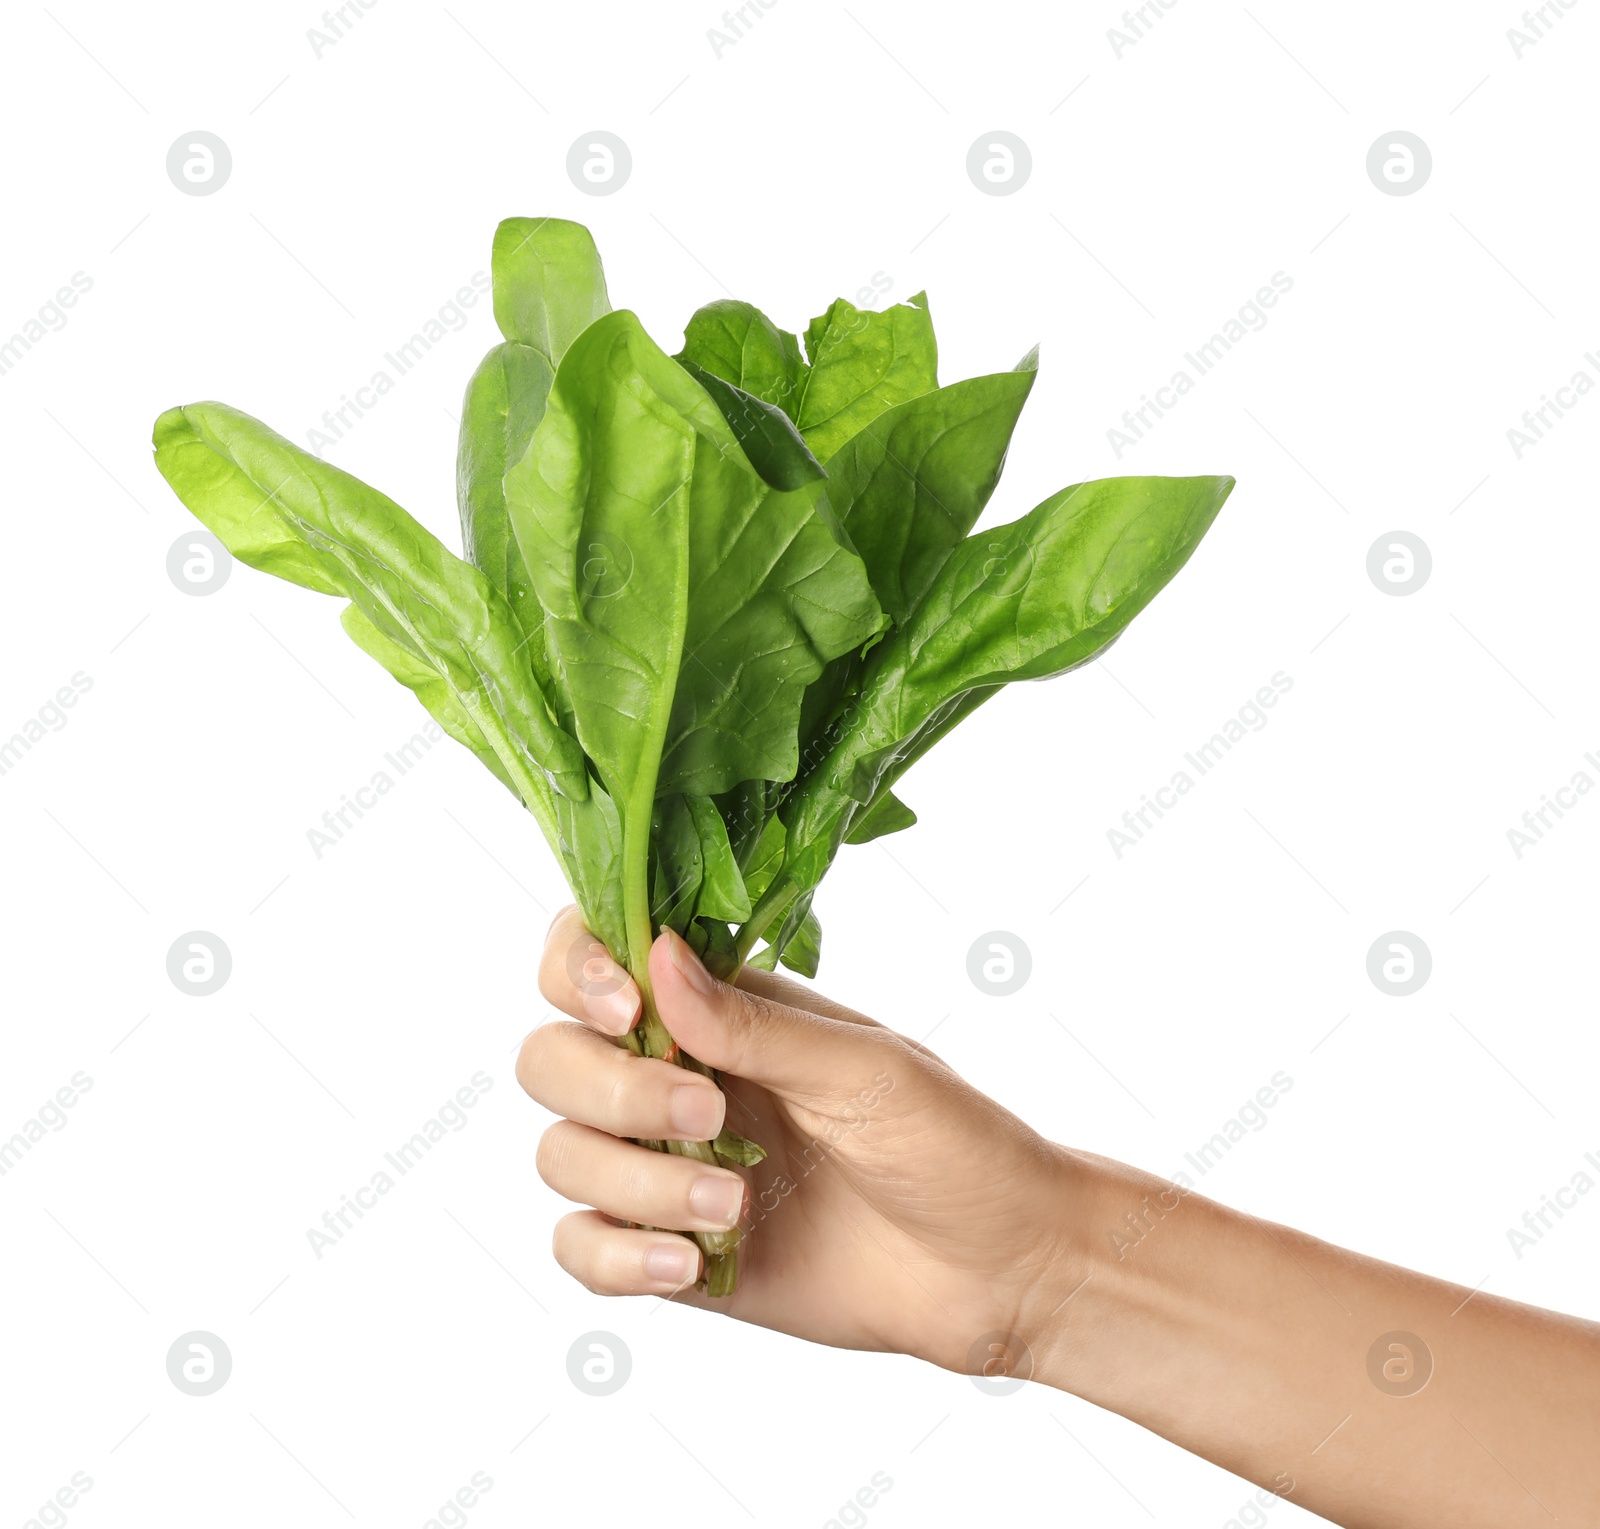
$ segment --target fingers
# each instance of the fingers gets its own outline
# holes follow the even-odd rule
[[[663,1022],[685,1051],[712,1067],[795,1096],[829,1098],[854,1088],[857,1074],[879,1066],[885,1048],[899,1043],[891,1032],[853,1015],[847,1018],[809,1011],[712,978],[686,944],[668,930],[652,946],[649,959],[650,978]]]
[[[688,1141],[711,1141],[722,1128],[727,1101],[709,1077],[664,1061],[636,1056],[580,1025],[554,1021],[532,1032],[524,1042],[517,1063],[518,1080],[531,1098],[554,1113],[615,1136]]]
[[[699,1277],[701,1252],[691,1240],[668,1233],[616,1227],[597,1211],[588,1210],[566,1215],[556,1225],[552,1241],[554,1256],[561,1267],[597,1295],[653,1294],[667,1296],[680,1292]]]
[[[638,1020],[641,1010],[640,992],[624,968],[614,960],[602,943],[586,929],[577,906],[569,906],[556,915],[546,939],[539,972],[539,989],[551,1006],[609,1036],[626,1034]]]
[[[746,1198],[744,1180],[730,1170],[643,1148],[570,1121],[560,1121],[546,1131],[537,1150],[537,1168],[545,1183],[568,1199],[594,1206],[616,1219],[688,1231],[723,1231],[737,1224]]]

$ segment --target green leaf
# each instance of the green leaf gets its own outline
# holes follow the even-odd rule
[[[552,802],[556,833],[547,835],[561,862],[575,898],[584,915],[585,926],[612,952],[619,953],[629,950],[624,891],[624,844],[620,812],[608,794],[594,781],[583,800],[557,795]]]
[[[859,310],[842,297],[810,324],[805,338],[810,370],[800,378],[796,406],[788,411],[814,455],[825,464],[838,449],[885,410],[937,387],[937,350],[924,293],[881,311]]]
[[[714,803],[707,797],[674,794],[656,799],[650,835],[656,858],[652,886],[651,916],[655,924],[685,934],[692,920],[740,921],[750,916],[751,904],[724,825]]]
[[[783,862],[786,832],[781,818],[774,812],[766,821],[764,829],[743,869],[743,877],[748,896],[758,900],[776,876]]]
[[[542,691],[555,703],[564,729],[573,731],[571,714],[560,712],[560,693],[552,684],[544,630],[544,617],[510,525],[502,484],[506,470],[520,460],[544,412],[554,372],[544,355],[531,347],[507,341],[490,350],[470,380],[463,403],[457,454],[457,495],[465,557],[486,574],[508,602],[522,632],[520,650]]]
[[[263,545],[272,549],[261,566],[281,564],[276,549],[292,537],[301,543],[300,561],[290,571],[295,582],[310,583],[303,573],[316,573],[319,589],[348,595],[382,636],[426,659],[488,741],[525,800],[548,821],[550,790],[581,799],[588,789],[584,761],[576,742],[560,729],[519,650],[520,630],[503,598],[482,572],[455,556],[387,496],[302,450],[249,416],[216,402],[168,410],[155,424],[156,463],[182,501],[244,561],[254,563]],[[260,507],[242,522],[234,511],[252,499]],[[275,533],[263,534],[261,516],[270,513],[279,524]]]
[[[516,536],[545,615],[553,676],[575,718],[578,738],[625,817],[650,814],[683,656],[689,604],[689,510],[699,431],[707,414],[727,429],[702,391],[652,345],[633,315],[623,310],[594,323],[568,352],[557,374],[544,418],[522,460],[507,471],[504,490]]]
[[[1092,658],[1137,615],[1184,564],[1230,494],[1234,479],[1127,477],[1075,485],[1056,493],[1020,521],[969,537],[949,560],[868,684],[880,694],[900,664],[911,696],[901,698],[901,712],[930,711],[948,697],[981,685],[1054,676]]]
[[[945,560],[975,524],[998,482],[1018,415],[1031,390],[1037,366],[1037,348],[1011,372],[976,378],[922,395],[883,412],[829,459],[827,496],[851,545],[864,559],[877,596],[894,621],[902,623],[919,602]],[[852,653],[832,662],[807,690],[800,719],[802,774],[825,754],[838,719],[859,687],[862,659]]]
[[[876,798],[870,807],[855,816],[845,842],[854,845],[861,845],[883,836],[902,831],[915,825],[918,820],[914,812],[890,792],[884,790]]]
[[[340,622],[353,641],[403,685],[412,690],[445,732],[469,748],[508,787],[515,792],[517,787],[476,721],[464,708],[455,690],[413,646],[382,633],[354,602],[343,609]]]
[[[222,541],[234,557],[249,566],[325,594],[345,594],[344,576],[336,564],[313,548],[279,513],[274,491],[301,474],[297,463],[276,450],[252,451],[247,439],[238,449],[238,456],[219,448],[197,427],[203,411],[227,409],[225,405],[204,404],[165,411],[155,423],[153,437],[157,466],[191,512]],[[280,437],[272,436],[287,451],[296,451]]]
[[[488,352],[467,387],[459,433],[457,491],[465,557],[485,572],[510,603],[527,638],[525,653],[542,685],[550,688],[541,614],[506,512],[502,482],[506,470],[520,460],[544,413],[557,363],[580,331],[610,309],[603,272],[591,235],[580,225],[556,219],[508,219],[497,228],[492,259],[495,314],[507,341]]]
[[[937,708],[896,753],[894,760],[880,777],[877,788],[867,812],[873,811],[906,770],[977,708],[1004,688],[1004,682],[973,688]]]
[[[801,355],[798,337],[775,326],[764,314],[746,302],[720,299],[696,311],[686,328],[683,348],[676,359],[693,364],[729,382],[757,398],[781,408],[792,418],[801,383],[809,370]]]
[[[776,970],[778,959],[778,951],[776,945],[768,944],[745,961],[744,965],[753,969],[771,972]]]
[[[724,1127],[712,1144],[715,1151],[724,1166],[754,1167],[766,1158],[765,1150],[757,1144]]]
[[[1036,350],[1016,370],[972,379],[926,393],[884,411],[851,438],[827,462],[829,501],[868,570],[876,595],[896,624],[903,623],[922,598],[947,557],[971,530],[997,485],[1015,425],[1036,376]]]
[[[685,358],[678,357],[679,363],[701,384],[719,408],[754,469],[768,485],[781,490],[797,490],[826,475],[787,416],[776,405],[767,403]]]
[[[505,472],[521,458],[543,414],[554,373],[544,354],[528,346],[507,342],[490,349],[469,383],[463,403],[457,455],[457,495],[465,556],[505,595],[530,641],[530,658],[538,672],[547,679],[541,630],[544,618],[533,592],[507,514],[502,483]]]
[[[788,945],[799,936],[809,916],[816,887],[808,887],[796,895],[792,884],[785,878],[775,881],[769,891],[774,890],[789,900],[774,928],[768,927],[766,932],[769,943],[777,959],[781,960]]]
[[[622,310],[597,322],[573,347],[559,370],[547,413],[524,459],[505,478],[517,536],[546,615],[553,671],[574,712],[580,741],[618,802],[646,802],[656,793],[718,794],[745,780],[791,778],[797,766],[796,724],[802,693],[828,660],[867,642],[885,622],[858,558],[839,544],[817,504],[820,484],[788,494],[773,490],[754,472],[723,417],[702,388],[650,341],[632,314]]]
[[[797,788],[782,809],[789,837],[782,874],[763,896],[770,902],[780,887],[802,895],[817,884],[860,812],[893,779],[902,763],[928,745],[927,729],[939,737],[1003,683],[1064,673],[1101,653],[1185,563],[1232,489],[1232,478],[1123,478],[1072,486],[1051,497],[1020,521],[969,537],[950,557],[911,618],[872,652],[860,690],[826,758]]]
[[[729,791],[715,796],[715,803],[724,822],[734,856],[742,870],[748,870],[753,856],[771,819],[776,803],[776,785],[764,780],[748,780],[740,783]]]
[[[502,220],[495,232],[492,255],[493,299],[494,315],[505,339],[533,348],[544,356],[553,370],[581,331],[611,310],[603,270],[592,236],[583,225],[559,219],[518,217]]]
[[[822,932],[816,915],[808,909],[796,930],[781,941],[779,948],[779,958],[784,966],[808,978],[814,978],[819,967]]]
[[[739,958],[735,939],[727,923],[711,919],[696,919],[691,926],[690,937],[692,941],[697,932],[703,939],[703,945],[697,946],[696,951],[708,971],[721,980],[732,981],[741,963]]]
[[[655,801],[650,836],[654,857],[654,868],[651,880],[651,919],[656,926],[686,933],[705,871],[699,836],[686,797],[676,793]]]
[[[699,841],[703,871],[695,913],[697,918],[737,923],[750,916],[751,902],[725,826],[715,804],[709,797],[697,796],[686,797]]]
[[[860,558],[839,540],[818,485],[788,494],[769,489],[723,449],[703,440],[696,459],[695,509],[690,524],[691,575],[682,674],[663,754],[662,787],[715,795],[749,779],[789,780],[798,770],[798,717],[804,693],[830,660],[865,647],[886,624]]]

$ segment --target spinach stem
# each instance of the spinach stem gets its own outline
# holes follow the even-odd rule
[[[707,1255],[705,1268],[706,1294],[715,1297],[731,1295],[736,1287],[737,1277],[737,1253],[730,1252],[725,1254]]]
[[[645,800],[642,811],[636,801],[625,818],[623,852],[623,897],[628,967],[640,991],[642,1003],[641,1036],[646,1056],[668,1058],[673,1044],[657,1012],[649,971],[649,953],[655,937],[648,896],[650,800]]]
[[[649,834],[652,799],[648,798],[629,811],[624,831],[623,864],[624,915],[627,944],[627,964],[641,995],[642,1015],[638,1029],[644,1055],[684,1066],[684,1057],[659,1016],[649,972],[649,953],[656,936],[648,898]],[[737,1279],[737,1250],[742,1233],[736,1228],[725,1232],[705,1232],[694,1234],[705,1258],[708,1289],[714,1275],[718,1295],[731,1294]],[[717,1167],[715,1150],[710,1142],[667,1141],[657,1149]]]

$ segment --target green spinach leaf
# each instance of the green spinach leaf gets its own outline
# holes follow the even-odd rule
[[[590,324],[611,310],[602,265],[588,228],[557,218],[518,218],[504,219],[495,230],[492,257],[493,303],[496,320],[505,338],[541,352],[554,370],[571,344]]]
[[[682,356],[678,362],[699,382],[719,408],[754,469],[768,485],[781,490],[797,490],[826,475],[787,416],[778,406],[765,402]]]
[[[815,888],[853,824],[910,754],[926,747],[924,728],[940,736],[1003,683],[1062,674],[1101,653],[1185,563],[1232,489],[1231,478],[1123,478],[1076,485],[1050,497],[1020,521],[970,537],[950,556],[916,611],[870,655],[861,689],[824,760],[798,786],[782,808],[788,834],[784,864],[742,937],[746,948],[762,930],[760,920],[783,916],[788,931],[803,897]]]
[[[998,483],[1017,420],[1032,388],[1037,367],[1036,349],[1013,371],[970,379],[914,397],[879,414],[827,459],[828,494],[833,510],[865,563],[877,597],[897,625],[907,620],[951,552],[970,532]]]
[[[519,651],[520,629],[501,595],[482,573],[456,556],[387,496],[293,445],[254,419],[222,404],[203,403],[167,411],[156,423],[156,463],[180,498],[243,561],[279,573],[286,565],[282,550],[293,540],[301,545],[289,567],[297,582],[350,597],[380,635],[431,665],[491,746],[529,805],[546,804],[549,790],[581,799],[587,791],[586,766],[576,742],[560,728]]]
[[[509,505],[529,570],[545,611],[556,678],[577,715],[578,736],[613,795],[631,802],[648,775],[651,793],[720,794],[747,780],[791,778],[797,766],[796,721],[802,693],[828,660],[868,642],[885,623],[859,558],[839,543],[819,505],[820,485],[785,494],[764,484],[705,391],[649,341],[634,316],[622,310],[594,324],[563,361],[544,421],[524,458],[505,478]]]
[[[677,359],[691,363],[727,381],[763,401],[783,409],[792,420],[801,383],[809,370],[796,336],[775,326],[765,315],[748,303],[724,298],[697,310],[686,327],[684,346]]]
[[[805,339],[810,368],[799,380],[794,408],[787,409],[814,455],[825,465],[835,452],[887,408],[937,388],[937,351],[925,294],[880,311],[858,309],[842,297],[809,325]]]
[[[494,749],[449,682],[412,645],[384,634],[363,612],[359,606],[351,602],[341,613],[341,624],[354,643],[383,666],[400,683],[411,689],[447,734],[465,745],[514,793],[518,788]]]
[[[505,341],[487,354],[470,381],[463,403],[457,458],[457,494],[465,557],[485,573],[506,598],[528,638],[529,658],[542,679],[548,680],[542,633],[543,613],[533,591],[510,525],[503,492],[504,473],[521,458],[543,414],[554,372],[545,356],[531,347]]]
[[[905,830],[917,823],[917,815],[886,788],[878,794],[870,806],[854,816],[845,842],[854,845],[865,844],[877,838]]]

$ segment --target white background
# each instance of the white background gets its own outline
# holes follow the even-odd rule
[[[892,301],[929,290],[946,380],[1006,367],[1040,340],[1043,369],[988,519],[1009,520],[1064,483],[1122,472],[1233,472],[1240,486],[1191,564],[1099,668],[999,698],[905,779],[918,828],[842,858],[821,894],[824,988],[918,1036],[1048,1135],[1170,1174],[1280,1068],[1294,1086],[1201,1186],[1222,1200],[1471,1286],[1597,1317],[1598,1193],[1517,1258],[1506,1232],[1600,1152],[1592,931],[1600,798],[1589,796],[1518,860],[1506,832],[1600,751],[1592,591],[1599,558],[1590,395],[1518,460],[1505,433],[1594,350],[1595,9],[1579,4],[1518,58],[1521,3],[1174,6],[1118,57],[1119,4],[1013,5],[938,15],[914,4],[778,2],[717,56],[712,5],[377,4],[317,57],[311,3],[183,9],[64,0],[8,17],[0,340],[81,270],[93,288],[0,382],[7,536],[0,737],[19,728],[80,670],[93,688],[0,782],[6,867],[0,1137],[21,1128],[80,1069],[94,1085],[0,1183],[0,1524],[23,1524],[78,1470],[93,1478],[71,1524],[422,1524],[479,1470],[494,1482],[467,1519],[486,1528],[594,1512],[607,1522],[821,1525],[879,1470],[894,1483],[867,1517],[884,1529],[1010,1517],[1030,1501],[1065,1523],[1226,1525],[1248,1487],[1126,1422],[1039,1386],[999,1400],[912,1361],[828,1351],[652,1301],[604,1303],[562,1277],[547,1253],[557,1203],[532,1173],[543,1117],[514,1084],[514,1048],[542,1015],[533,962],[564,886],[533,824],[467,752],[444,742],[320,860],[306,834],[418,728],[417,705],[338,632],[336,603],[241,567],[210,597],[181,593],[165,558],[192,523],[150,465],[149,424],[170,404],[220,397],[299,439],[481,269],[499,217],[556,213],[594,228],[613,293],[672,350],[693,307],[731,292],[793,328],[882,272]],[[454,423],[465,378],[496,335],[483,303],[327,454],[396,497],[455,546]],[[468,1120],[320,1262],[305,1235],[480,1068],[494,1081]],[[1106,432],[1279,270],[1293,291],[1120,462]],[[1119,860],[1106,833],[1280,670],[1294,687],[1215,771]],[[633,176],[615,196],[583,196],[565,174],[568,145],[599,128],[630,144]],[[164,968],[174,938],[199,928],[227,942],[234,973],[209,999],[179,994]],[[1032,147],[1032,179],[1013,196],[980,195],[964,170],[970,144],[1002,128]],[[1015,997],[987,998],[965,976],[971,942],[997,929],[1027,942],[1033,977]],[[235,1368],[213,1397],[182,1395],[164,1369],[172,1340],[196,1328],[224,1338]],[[624,1339],[634,1371],[614,1397],[584,1396],[566,1378],[568,1346],[595,1328]],[[215,196],[180,195],[164,171],[169,145],[199,128],[229,144],[232,176]],[[1430,145],[1434,172],[1416,195],[1382,195],[1365,172],[1369,145],[1399,128]],[[1422,937],[1434,972],[1415,996],[1385,996],[1366,975],[1368,947],[1391,929]],[[1428,544],[1432,578],[1398,599],[1368,579],[1368,547],[1397,528]]]

